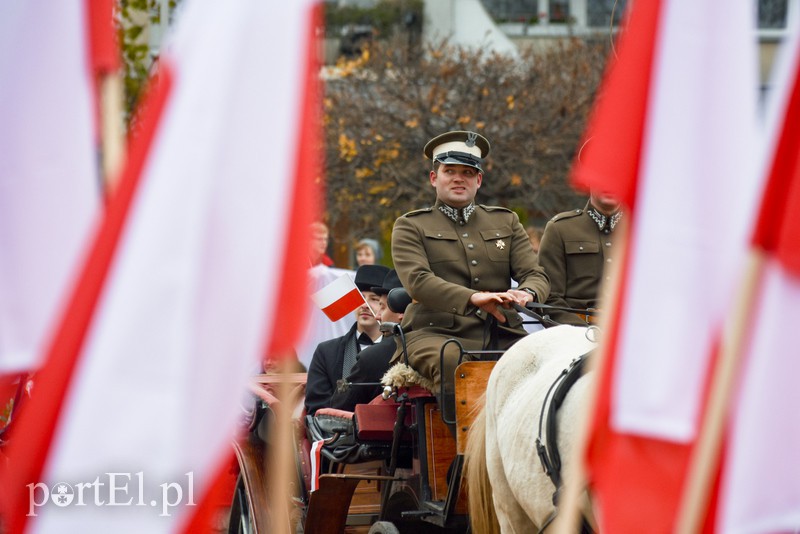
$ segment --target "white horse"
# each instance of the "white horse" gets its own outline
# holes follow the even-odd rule
[[[531,334],[519,341],[506,352],[492,371],[486,390],[484,407],[470,429],[465,457],[470,516],[475,534],[537,532],[554,513],[553,496],[556,488],[543,469],[535,445],[539,430],[540,415],[547,391],[562,371],[569,367],[572,360],[596,347],[587,328],[563,325]],[[583,375],[571,388],[557,414],[558,433],[557,442],[562,464],[562,477],[568,468],[576,440],[576,419],[584,404],[590,375]],[[584,498],[584,512],[590,514],[588,500]]]

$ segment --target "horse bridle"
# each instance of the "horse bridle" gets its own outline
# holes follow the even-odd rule
[[[556,509],[539,530],[540,534],[545,530],[556,517],[560,491],[562,487],[561,462],[557,444],[557,423],[556,414],[571,388],[583,374],[584,365],[593,351],[589,351],[573,360],[568,367],[559,374],[551,385],[546,394],[541,408],[536,445],[537,453],[545,472],[556,488],[553,494],[552,500]],[[586,519],[582,518],[581,532],[593,532]],[[543,441],[543,428],[545,432],[545,437]]]
[[[556,487],[556,491],[553,496],[553,503],[557,506],[558,496],[562,483],[561,472],[561,461],[557,445],[557,429],[556,414],[574,383],[582,376],[585,363],[591,351],[574,359],[569,366],[558,375],[548,390],[541,408],[536,446],[539,458],[546,473]],[[543,441],[543,430],[546,425],[545,441]]]

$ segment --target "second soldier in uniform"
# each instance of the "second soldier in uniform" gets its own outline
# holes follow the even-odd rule
[[[611,264],[615,232],[622,218],[623,213],[617,200],[607,195],[593,192],[585,208],[561,213],[552,218],[547,224],[540,244],[539,261],[550,279],[551,287],[550,295],[546,303],[553,306],[581,309],[598,308],[600,298],[599,293],[605,270]],[[550,318],[559,323],[581,325],[587,325],[587,316],[555,310],[549,313]]]

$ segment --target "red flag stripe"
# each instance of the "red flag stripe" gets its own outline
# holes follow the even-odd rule
[[[91,63],[94,73],[114,72],[120,68],[120,59],[116,33],[114,25],[114,0],[87,0],[89,38]]]
[[[791,193],[797,188],[797,177],[800,172],[800,124],[797,119],[800,115],[800,69],[794,78],[793,88],[789,97],[783,122],[783,133],[778,140],[768,177],[752,242],[766,251],[778,251],[782,227],[787,215],[791,213],[790,207],[790,198],[798,196]],[[795,202],[791,206],[795,211],[798,207]],[[784,240],[784,246],[780,249],[785,249],[788,243]],[[796,237],[792,247],[796,248]]]
[[[776,180],[788,180],[789,184],[786,196],[786,208],[777,238],[777,256],[787,270],[796,276],[800,276],[800,250],[797,245],[800,241],[800,225],[797,220],[800,216],[800,119],[800,69],[798,67],[788,108],[786,112],[784,126],[775,160],[773,171]]]
[[[322,310],[331,321],[337,321],[345,316],[349,313],[357,308],[364,303],[364,299],[360,292],[356,289],[348,293],[330,305],[322,309]]]
[[[598,95],[595,110],[589,122],[585,141],[572,175],[572,181],[576,187],[588,189],[592,188],[610,193],[630,208],[634,206],[642,148],[645,144],[645,125],[650,92],[650,77],[642,74],[652,72],[658,28],[658,21],[663,5],[661,0],[640,3],[632,10],[618,41],[619,57],[610,62],[605,78],[606,82]]]
[[[319,180],[322,172],[321,101],[321,90],[317,74],[319,65],[316,45],[316,31],[322,24],[322,5],[317,3],[308,15],[306,62],[304,86],[305,94],[300,100],[301,107],[297,111],[302,125],[298,133],[296,161],[297,166],[290,217],[286,228],[289,235],[283,255],[282,284],[277,297],[282,307],[282,313],[290,317],[307,317],[308,298],[297,298],[297,288],[309,285],[306,254],[296,252],[297,243],[306,244],[310,242],[310,225],[315,220],[319,220],[318,212],[321,195]],[[266,348],[267,358],[290,353],[302,335],[304,326],[299,320],[272,324],[268,330],[270,345]],[[273,334],[280,327],[280,335]]]

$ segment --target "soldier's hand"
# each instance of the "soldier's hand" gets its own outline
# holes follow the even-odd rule
[[[471,295],[470,300],[471,304],[488,313],[494,316],[499,322],[504,323],[506,322],[506,318],[498,309],[499,306],[508,306],[507,302],[512,298],[506,293],[477,292]]]
[[[513,300],[513,302],[521,306],[525,306],[529,302],[533,301],[533,295],[525,291],[514,289],[509,289],[506,293],[510,295]]]

